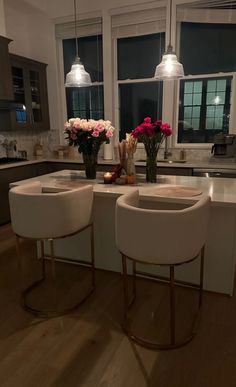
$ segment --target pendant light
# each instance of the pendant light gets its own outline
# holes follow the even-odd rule
[[[87,73],[85,69],[83,64],[81,62],[78,53],[78,43],[77,30],[76,9],[76,0],[74,0],[74,10],[75,30],[76,50],[76,56],[71,68],[71,70],[66,76],[66,80],[65,87],[84,87],[91,86],[91,79],[89,73]]]
[[[172,0],[168,0],[169,6],[169,43],[166,51],[163,55],[161,63],[157,65],[155,73],[154,78],[158,80],[169,80],[178,79],[184,77],[184,73],[183,66],[180,62],[178,62],[176,54],[173,50],[173,46],[171,44],[171,38],[172,16]]]

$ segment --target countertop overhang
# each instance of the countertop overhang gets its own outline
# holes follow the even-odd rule
[[[236,208],[236,179],[220,178],[209,178],[190,176],[159,175],[156,184],[145,182],[145,176],[141,174],[137,174],[137,184],[131,185],[103,184],[103,173],[98,172],[98,178],[95,180],[89,180],[85,179],[83,171],[65,170],[56,172],[36,177],[29,179],[16,182],[10,184],[10,187],[34,181],[40,181],[45,188],[54,191],[76,188],[87,183],[93,185],[94,193],[97,196],[106,196],[117,197],[134,189],[139,189],[140,194],[145,201],[150,199],[154,200],[176,203],[188,203],[196,201],[203,195],[209,195],[212,201],[211,205],[215,206]],[[197,188],[202,191],[202,195],[191,197],[172,197],[160,196],[155,193],[155,188],[162,186],[168,186],[170,185],[192,187]]]

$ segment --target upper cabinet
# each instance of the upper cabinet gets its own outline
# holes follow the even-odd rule
[[[8,49],[8,44],[12,41],[2,36],[0,36],[0,59],[1,57],[0,64],[0,100],[13,100],[12,77],[11,73],[10,60]]]
[[[14,95],[13,97],[15,102],[19,103],[19,106],[10,111],[11,120],[11,128],[12,130],[24,128],[27,129],[46,130],[50,129],[48,105],[46,70],[46,64],[23,57],[11,54],[10,55],[10,60],[12,72],[13,90]]]

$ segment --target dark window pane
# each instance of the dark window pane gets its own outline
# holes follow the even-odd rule
[[[96,81],[101,82],[103,81],[103,68],[102,45],[102,38],[101,34],[96,36],[93,36],[78,38],[78,46],[79,56],[81,60],[84,65],[86,71],[90,74],[92,82]],[[71,70],[71,66],[75,58],[76,52],[76,43],[74,38],[72,39],[67,39],[63,40],[64,71],[65,75]]]
[[[118,39],[117,43],[118,57],[118,80],[130,79],[151,78],[154,76],[156,66],[160,61],[165,48],[165,33],[157,33],[159,34],[146,35],[135,37]]]
[[[91,86],[93,87],[75,88],[66,88],[67,106],[68,118],[77,117],[89,119],[104,119],[103,87],[104,86]]]
[[[120,139],[125,138],[125,134],[130,132],[148,116],[152,118],[152,120],[161,119],[162,113],[162,102],[163,86],[163,82],[146,82],[142,83],[124,84],[119,86],[120,110]]]
[[[214,135],[220,132],[228,133],[229,129],[230,100],[231,94],[231,85],[232,77],[220,77],[218,78],[208,78],[193,80],[182,80],[180,83],[180,104],[179,111],[178,134],[178,143],[210,143],[214,142]]]
[[[181,23],[180,55],[180,60],[184,67],[185,75],[194,74],[201,74],[236,71],[236,52],[235,48],[236,34],[236,24],[222,24],[200,23]]]

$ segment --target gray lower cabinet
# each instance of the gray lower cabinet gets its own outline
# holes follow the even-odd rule
[[[48,173],[50,173],[58,171],[67,169],[68,170],[84,170],[84,165],[81,161],[81,163],[76,163],[70,162],[72,163],[64,162],[47,162],[47,167]],[[97,171],[103,171],[105,172],[112,171],[112,170],[116,164],[108,164],[110,165],[104,164],[98,164],[97,167]]]
[[[171,167],[158,167],[157,169],[157,173],[160,175],[170,175],[187,176],[192,176],[193,174],[193,169],[191,168],[172,167]]]
[[[84,168],[83,164],[66,162],[47,162],[47,173],[51,173],[56,172],[58,171],[67,169],[68,170],[83,170]]]
[[[0,170],[0,225],[6,224],[6,223],[10,222],[10,216],[9,201],[8,197],[9,187],[10,183],[17,181],[26,179],[42,175],[47,173],[47,163],[38,163],[36,164],[26,165],[9,168],[4,169]]]
[[[187,176],[192,176],[193,174],[193,170],[192,168],[188,168],[174,167],[168,166],[170,167],[157,167],[157,174],[160,175],[170,175]],[[145,174],[146,172],[146,167],[144,166],[136,166],[136,172]]]

